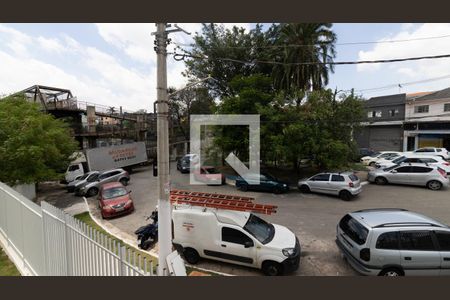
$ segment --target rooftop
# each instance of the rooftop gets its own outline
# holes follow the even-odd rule
[[[447,227],[447,226],[433,219],[423,215],[417,213],[404,210],[396,209],[382,209],[378,210],[364,210],[351,213],[353,217],[360,221],[361,221],[370,227],[374,227],[389,223],[427,223],[442,227]]]

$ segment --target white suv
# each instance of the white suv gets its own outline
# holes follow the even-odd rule
[[[420,148],[409,153],[412,153],[422,155],[434,155],[439,156],[446,160],[450,159],[449,158],[449,154],[446,148],[427,147],[421,148]]]
[[[382,169],[391,167],[395,165],[401,164],[414,163],[420,163],[432,166],[436,166],[442,169],[450,176],[450,163],[445,160],[439,156],[430,156],[415,154],[406,154],[395,158],[395,159],[391,160],[380,160],[374,165],[378,168]]]
[[[402,154],[401,152],[393,151],[380,151],[382,152],[378,152],[370,156],[366,156],[361,158],[361,160],[360,160],[362,164],[370,166],[375,166],[375,164],[378,160],[383,159],[392,159],[401,155]]]

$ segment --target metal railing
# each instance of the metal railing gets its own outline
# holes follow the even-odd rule
[[[38,276],[43,275],[54,276],[155,276],[153,263],[135,252],[100,232],[49,204],[43,201],[40,207],[8,186],[0,182],[0,243],[22,274]]]

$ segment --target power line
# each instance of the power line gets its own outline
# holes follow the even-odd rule
[[[434,36],[410,39],[406,39],[374,41],[352,42],[339,43],[333,44],[336,46],[361,45],[374,44],[399,43],[404,42],[421,41],[426,40],[447,38],[450,37],[450,33],[449,35]],[[308,47],[319,46],[332,43],[331,41],[324,41],[317,44],[313,44],[299,45],[295,44],[281,45],[271,45],[248,47],[250,46],[228,46],[218,47],[216,48],[229,49],[227,48],[234,49],[239,49],[262,48],[281,48],[290,47],[294,48],[303,47]],[[180,47],[193,47],[193,44],[189,44],[179,43],[175,41],[174,44]]]
[[[355,92],[372,92],[394,88],[398,88],[400,84],[403,88],[403,86],[408,86],[423,83],[431,82],[450,78],[450,74],[442,76],[433,78],[430,78],[416,81],[408,82],[393,84],[388,85],[374,88],[369,88],[365,89],[355,90]]]
[[[214,58],[213,60],[225,61],[234,62],[238,63],[251,65],[260,64],[269,64],[286,66],[299,65],[346,65],[365,64],[384,63],[388,63],[408,61],[412,61],[433,59],[446,58],[450,58],[450,54],[444,54],[442,55],[426,56],[403,58],[389,59],[373,60],[353,61],[313,62],[308,62],[288,63],[273,61],[260,61],[262,60],[245,61],[228,58]],[[178,61],[185,60],[186,57],[190,58],[207,60],[211,58],[205,56],[201,56],[188,54],[177,54],[175,53],[173,57]]]

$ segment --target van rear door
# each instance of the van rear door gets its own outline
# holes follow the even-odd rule
[[[368,229],[357,220],[348,214],[343,217],[339,223],[337,230],[337,238],[345,249],[349,253],[356,259],[359,260],[360,255],[360,251],[366,243],[368,235]]]

